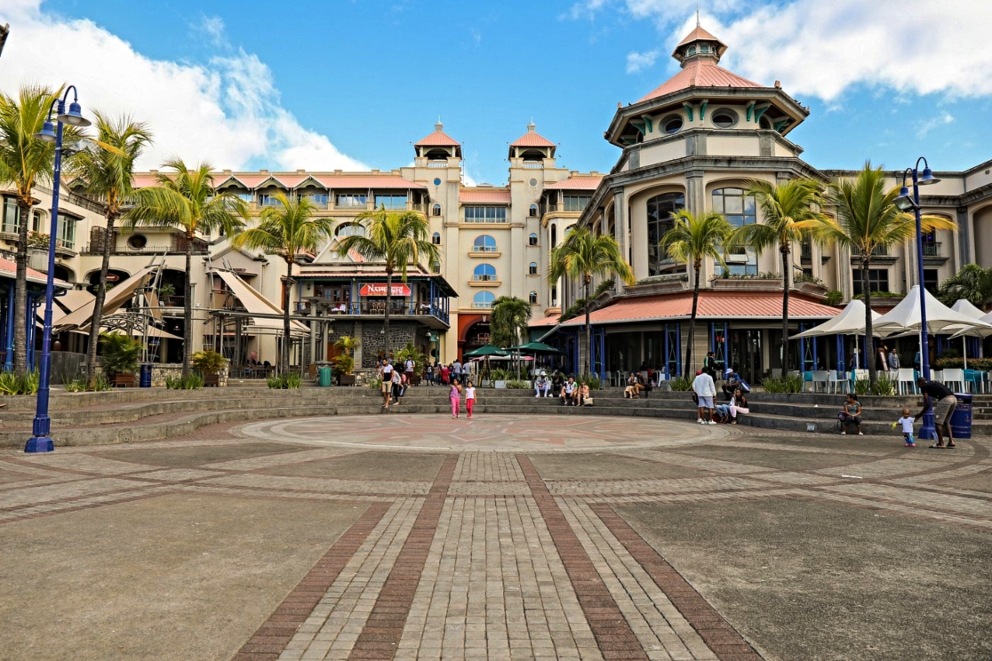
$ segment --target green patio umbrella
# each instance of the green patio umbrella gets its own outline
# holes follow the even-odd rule
[[[514,350],[524,353],[529,353],[538,354],[542,353],[563,355],[564,352],[556,348],[542,342],[535,341],[513,347]]]
[[[494,346],[496,345],[487,344],[471,351],[466,352],[462,355],[466,358],[473,358],[491,356],[508,356],[509,352],[507,350]]]

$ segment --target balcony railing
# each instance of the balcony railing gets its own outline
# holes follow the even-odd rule
[[[923,256],[926,257],[937,257],[941,256],[940,248],[941,246],[941,242],[925,242],[922,244]]]
[[[886,246],[876,246],[873,250],[871,254],[873,256],[886,256],[888,255]],[[856,246],[851,246],[851,256],[861,256],[862,254],[860,247]]]
[[[390,316],[432,316],[446,323],[449,323],[449,315],[439,306],[424,302],[420,303],[404,299],[393,299],[389,308]],[[333,316],[342,315],[359,315],[384,316],[386,308],[386,300],[364,299],[358,302],[345,303],[343,310],[331,308],[327,313]],[[309,302],[326,302],[324,298],[312,297]]]

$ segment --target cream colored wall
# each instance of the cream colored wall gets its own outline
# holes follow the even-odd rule
[[[666,141],[646,143],[641,146],[640,151],[640,166],[643,167],[686,157],[686,148],[684,140],[676,139]]]
[[[709,135],[707,139],[707,153],[711,155],[730,156],[759,156],[759,140],[754,133],[743,133],[739,136],[723,134],[717,135]]]

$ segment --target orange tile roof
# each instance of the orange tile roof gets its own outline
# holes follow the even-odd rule
[[[547,316],[537,320],[531,321],[528,323],[528,327],[550,327],[559,323],[560,314]]]
[[[720,46],[717,52],[718,57],[726,51],[727,46],[713,35],[701,27],[697,25],[695,29],[680,42],[676,47],[672,55],[678,59],[677,54],[680,48],[694,41],[711,41],[716,42]]]
[[[510,147],[556,147],[556,145],[536,132],[536,125],[532,123],[527,126],[527,133],[511,143]]]
[[[0,277],[16,279],[16,262],[2,257],[0,257]],[[27,268],[27,281],[43,285],[47,283],[47,275],[34,269]],[[56,288],[71,289],[72,285],[65,281],[55,277],[53,281]]]
[[[737,75],[719,66],[710,58],[693,58],[673,77],[638,100],[638,103],[660,97],[692,87],[735,88],[763,88],[764,86]]]
[[[706,290],[700,291],[696,319],[745,320],[782,320],[782,294],[777,292],[730,292]],[[591,324],[604,324],[671,319],[690,319],[693,293],[686,292],[672,295],[624,298],[613,305],[591,312]],[[789,316],[791,320],[821,320],[835,317],[839,312],[836,308],[801,297],[793,293],[790,297]],[[585,323],[584,315],[563,322],[563,326],[581,326]]]
[[[505,189],[462,189],[459,194],[459,202],[463,204],[504,204],[509,205],[511,202],[511,196],[509,190]]]
[[[443,125],[439,122],[435,127],[435,131],[414,144],[416,146],[460,146],[460,143],[449,136],[443,130]]]
[[[311,178],[328,189],[426,189],[425,185],[410,181],[396,174],[354,174],[332,173],[308,173],[269,173],[257,174],[235,173],[215,174],[215,185],[219,186],[232,181],[239,182],[249,189],[255,189],[270,179],[280,182],[286,189],[291,189]],[[144,185],[154,185],[155,181],[152,179],[151,184]]]
[[[569,177],[568,179],[545,186],[545,190],[596,190],[603,179],[603,175],[584,175]]]

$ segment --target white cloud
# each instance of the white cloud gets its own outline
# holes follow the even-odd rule
[[[992,50],[969,46],[984,43],[988,27],[992,22],[992,4],[985,0],[957,0],[954,4],[912,0],[901,1],[896,9],[891,3],[837,0],[827,3],[816,0],[798,0],[773,7],[765,6],[724,25],[705,26],[731,47],[725,64],[737,73],[766,84],[778,78],[792,95],[812,95],[830,102],[854,86],[884,88],[902,94],[945,94],[964,97],[992,95],[992,79],[986,73],[992,66]]]
[[[657,49],[641,53],[635,52],[628,53],[626,60],[627,60],[626,71],[628,74],[637,72],[652,67],[655,63],[660,53]]]
[[[270,69],[253,54],[240,51],[199,64],[150,59],[140,54],[128,43],[88,20],[64,20],[39,10],[40,0],[4,0],[0,21],[10,21],[13,25],[0,64],[0,90],[12,95],[21,84],[32,83],[56,86],[67,82],[76,85],[86,115],[97,109],[113,116],[124,114],[148,123],[156,140],[139,162],[140,169],[156,168],[167,158],[178,157],[193,165],[205,160],[217,168],[323,169],[368,170],[366,165],[341,153],[326,136],[306,128],[282,105]],[[223,39],[223,23],[204,19],[199,28]]]
[[[955,119],[951,114],[946,111],[942,111],[939,115],[918,123],[916,127],[916,134],[917,138],[922,140],[929,133],[934,129],[943,126],[953,123]]]
[[[210,39],[214,46],[219,47],[226,46],[227,42],[225,32],[225,25],[223,19],[218,16],[203,16],[197,28],[200,32],[204,33]]]

